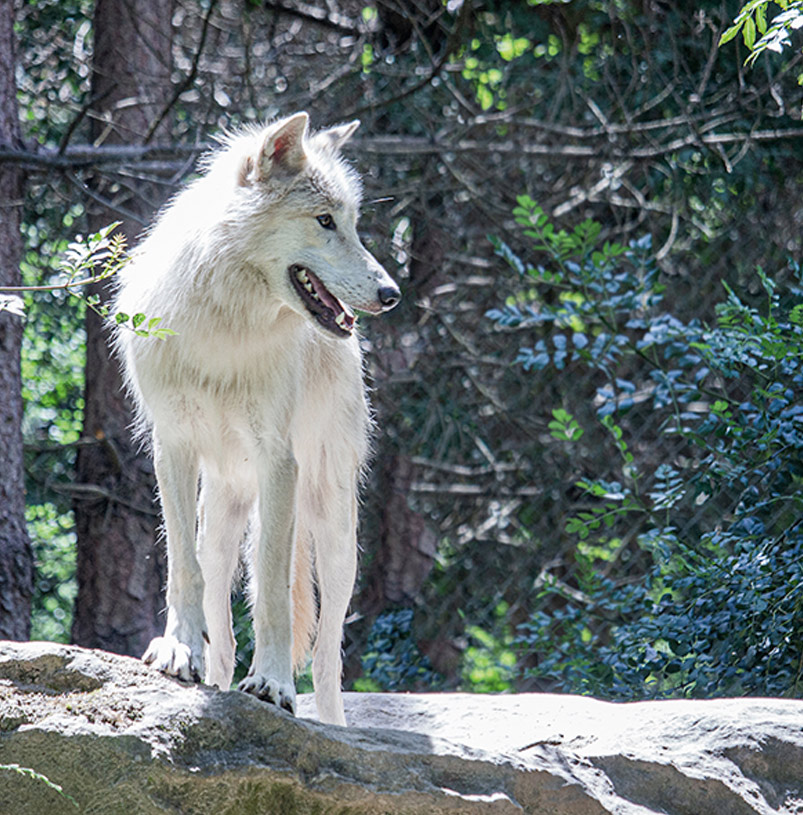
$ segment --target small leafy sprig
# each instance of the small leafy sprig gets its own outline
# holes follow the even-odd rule
[[[24,318],[25,308],[21,293],[64,291],[84,301],[88,307],[103,318],[112,320],[115,324],[132,330],[139,336],[163,339],[176,333],[170,329],[160,326],[161,317],[149,317],[141,312],[130,316],[120,311],[112,315],[109,306],[103,303],[99,294],[86,292],[86,287],[105,281],[121,271],[130,258],[126,251],[126,239],[122,233],[112,234],[121,222],[114,222],[85,238],[79,235],[68,246],[59,265],[60,281],[48,285],[0,287],[0,312],[6,311]]]
[[[160,327],[161,317],[154,317],[148,318],[145,314],[140,312],[130,316],[123,312],[117,312],[114,316],[115,324],[132,329],[137,336],[146,337],[152,337],[163,340],[168,336],[175,335],[176,332],[169,328],[165,327]]]
[[[721,46],[733,39],[741,32],[745,44],[750,52],[745,61],[745,65],[752,65],[763,52],[767,50],[779,53],[790,44],[790,31],[803,27],[803,0],[773,0],[772,5],[777,5],[781,11],[769,22],[767,18],[767,7],[771,4],[769,0],[750,0],[743,5],[731,26],[724,31],[720,38],[719,45]]]

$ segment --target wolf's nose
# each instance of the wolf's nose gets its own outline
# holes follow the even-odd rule
[[[399,302],[401,298],[400,290],[395,286],[383,286],[378,291],[378,299],[384,310],[389,310],[395,307]]]

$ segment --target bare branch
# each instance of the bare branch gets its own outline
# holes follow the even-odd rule
[[[300,2],[296,8],[273,0],[264,0],[263,4],[265,8],[296,17],[302,20],[314,23],[345,34],[358,35],[367,31],[366,27],[359,22],[342,14],[326,11],[318,7]]]
[[[163,121],[180,97],[192,84],[197,76],[200,59],[205,47],[211,17],[218,4],[218,0],[212,0],[204,17],[198,46],[189,73],[175,89],[171,98],[149,127],[143,140],[145,144],[149,143]]]
[[[108,199],[101,195],[84,183],[72,172],[67,172],[66,176],[84,195],[100,204],[106,209],[114,212],[126,219],[142,226],[146,226],[148,222],[132,210]]]
[[[448,484],[418,481],[413,481],[410,485],[410,491],[414,493],[437,494],[445,494],[459,496],[480,496],[492,494],[496,496],[511,497],[528,497],[537,496],[542,492],[540,487],[501,488],[496,486],[490,487],[475,484],[453,483]]]
[[[99,282],[106,276],[97,275],[74,281],[68,281],[59,284],[32,286],[0,286],[0,292],[37,292],[67,290]]]
[[[110,85],[107,89],[100,93],[93,95],[84,103],[71,123],[65,132],[60,142],[57,154],[61,156],[65,152],[75,130],[90,111],[94,105],[106,98],[114,89],[114,85]]]
[[[130,164],[172,159],[176,163],[169,166],[179,166],[178,161],[188,156],[200,154],[210,149],[213,145],[206,143],[193,145],[83,145],[68,147],[61,153],[57,150],[39,149],[17,149],[6,146],[0,146],[0,163],[18,164],[31,169],[43,168],[50,169],[74,169],[93,166]]]
[[[78,483],[70,484],[53,484],[52,488],[55,492],[73,496],[77,500],[107,500],[128,507],[141,514],[149,516],[158,516],[158,512],[152,507],[146,507],[131,501],[125,497],[96,484]]]
[[[710,122],[695,132],[663,144],[624,149],[606,143],[599,146],[520,141],[511,139],[496,141],[464,139],[453,142],[438,141],[421,137],[387,135],[354,140],[353,145],[363,152],[381,155],[435,155],[443,153],[491,153],[586,159],[599,158],[629,160],[656,158],[692,145],[712,145],[740,144],[803,138],[803,127],[778,128],[743,132],[709,133],[699,132],[717,125]],[[16,164],[33,169],[73,169],[114,165],[145,167],[157,171],[176,171],[182,167],[187,158],[206,152],[215,147],[211,142],[191,145],[81,145],[69,147],[60,155],[57,150],[37,149],[17,149],[0,145],[0,163]]]

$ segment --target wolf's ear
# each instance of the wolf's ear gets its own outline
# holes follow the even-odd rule
[[[278,128],[269,132],[263,143],[257,158],[257,178],[262,181],[278,171],[290,174],[299,172],[303,167],[306,160],[306,154],[304,148],[304,141],[308,128],[309,118],[307,112],[301,112],[291,116],[282,122]]]
[[[316,134],[315,138],[331,149],[338,150],[349,140],[360,125],[359,119],[352,122],[326,129]]]

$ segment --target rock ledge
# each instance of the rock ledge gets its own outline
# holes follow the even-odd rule
[[[302,696],[298,719],[242,693],[183,686],[154,672],[132,659],[53,643],[0,643],[0,813],[27,815],[97,814],[300,815],[319,813],[366,815],[465,813],[549,815],[736,815],[803,814],[803,701],[743,699],[612,704],[581,697],[547,695],[476,696],[461,694],[346,694],[347,730],[312,721],[314,701]]]

